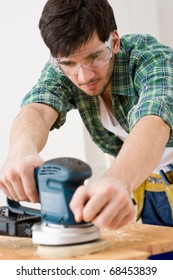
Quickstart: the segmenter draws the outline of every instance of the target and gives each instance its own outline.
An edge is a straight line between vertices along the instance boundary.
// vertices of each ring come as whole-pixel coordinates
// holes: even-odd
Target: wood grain
[[[96,259],[113,259],[126,260],[147,259],[151,255],[163,253],[173,251],[173,228],[139,224],[135,222],[134,224],[130,224],[117,231],[110,231],[105,229],[101,230],[102,239],[104,239],[107,241],[108,245],[107,249],[104,251],[91,254],[85,254],[81,256],[74,256],[67,259]],[[4,236],[0,236],[0,259],[7,260],[7,259],[16,260],[22,260],[45,259],[36,255],[37,250],[37,246],[33,244],[31,239],[27,238],[10,237]],[[79,245],[76,245],[76,251]]]

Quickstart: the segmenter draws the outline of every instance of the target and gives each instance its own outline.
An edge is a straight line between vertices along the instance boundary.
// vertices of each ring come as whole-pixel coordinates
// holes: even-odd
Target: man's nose
[[[85,66],[81,65],[80,64],[78,75],[78,81],[81,83],[86,83],[91,80],[94,76],[94,72],[91,70],[86,68]]]

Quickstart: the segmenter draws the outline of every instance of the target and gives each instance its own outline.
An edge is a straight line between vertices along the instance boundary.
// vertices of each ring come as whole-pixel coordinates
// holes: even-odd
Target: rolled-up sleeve
[[[21,107],[27,104],[36,103],[40,103],[48,105],[52,107],[57,111],[59,112],[59,116],[54,125],[52,128],[58,128],[62,126],[65,122],[66,120],[66,116],[67,112],[73,109],[76,109],[74,105],[74,102],[71,102],[72,98],[72,92],[69,80],[64,83],[63,79],[68,79],[64,76],[65,77],[59,76],[58,75],[53,69],[48,62],[45,66],[37,83],[32,89],[31,91],[26,94],[21,103]]]

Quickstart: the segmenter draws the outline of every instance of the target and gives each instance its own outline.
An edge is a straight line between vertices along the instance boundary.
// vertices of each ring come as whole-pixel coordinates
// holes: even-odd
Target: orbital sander
[[[41,207],[40,210],[23,206],[18,202],[7,199],[7,206],[1,207],[0,210],[0,234],[14,236],[31,237],[34,244],[53,246],[73,246],[79,244],[85,244],[100,240],[100,231],[94,224],[84,222],[76,223],[74,216],[69,207],[70,201],[75,191],[79,186],[84,184],[84,181],[92,175],[92,172],[90,166],[82,161],[74,158],[64,157],[62,158],[57,158],[47,161],[40,167],[35,169],[35,179],[39,194]]]
[[[100,238],[100,233],[97,227],[90,223],[76,223],[72,212],[69,207],[70,201],[76,189],[81,185],[83,185],[85,180],[91,176],[91,168],[87,164],[80,160],[72,158],[61,158],[48,161],[39,168],[36,172],[36,180],[40,196],[41,206],[41,223],[35,224],[32,228],[32,237],[33,243],[51,245],[59,245],[76,244],[93,241]]]

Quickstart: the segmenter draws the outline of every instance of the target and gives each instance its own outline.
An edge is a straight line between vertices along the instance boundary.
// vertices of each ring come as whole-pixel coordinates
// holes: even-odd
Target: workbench
[[[161,254],[168,252],[173,251],[173,228],[139,224],[140,223],[132,223],[120,229],[115,231],[111,231],[106,229],[101,230],[101,237],[106,240],[107,240],[108,246],[105,251],[92,254],[75,257],[69,259],[90,260],[109,260],[135,260],[139,259],[140,260],[147,259],[154,255]],[[4,236],[0,236],[0,260],[40,260],[41,258],[36,255],[37,246],[33,244],[31,238],[24,238]]]

